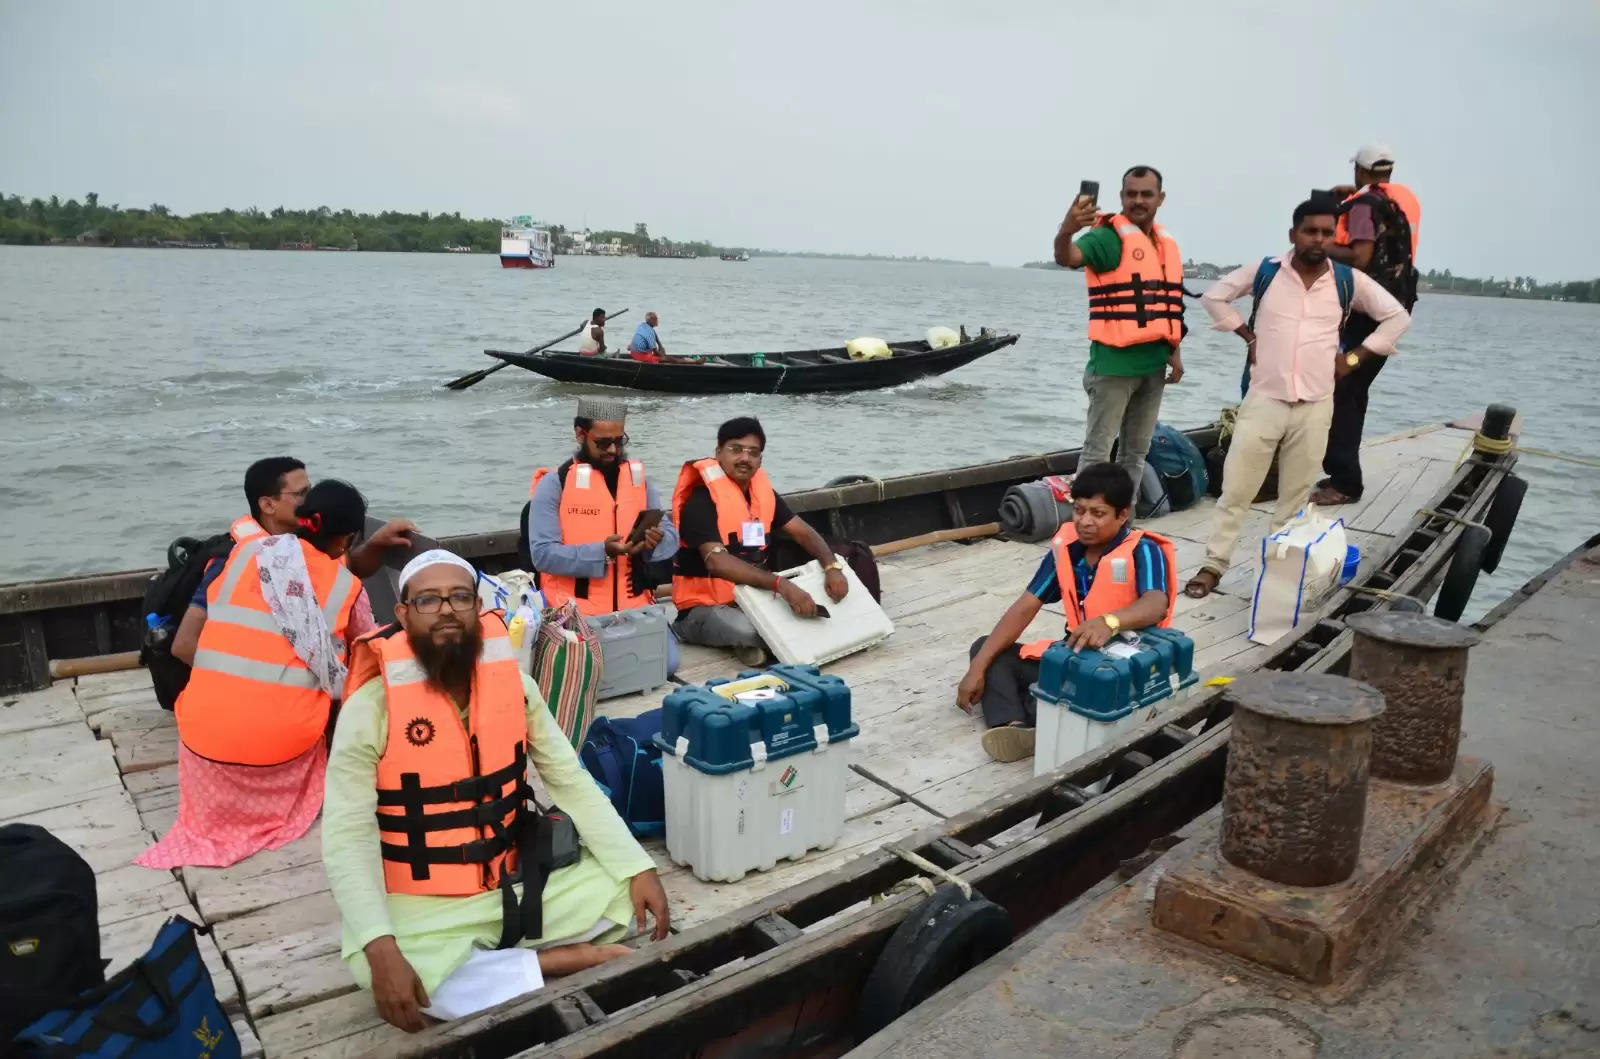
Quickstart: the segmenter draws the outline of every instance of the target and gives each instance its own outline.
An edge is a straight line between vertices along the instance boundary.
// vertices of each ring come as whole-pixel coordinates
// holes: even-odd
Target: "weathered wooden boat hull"
[[[834,1056],[850,1047],[849,1029],[864,981],[891,932],[923,899],[920,891],[892,894],[879,903],[863,904],[918,872],[895,854],[882,849],[622,960],[550,985],[544,991],[426,1032],[385,1053],[413,1057],[486,1057],[548,1054],[659,1059],[664,1056]],[[1025,930],[1103,881],[1123,863],[1211,808],[1220,797],[1231,708],[1223,690],[1204,690],[1142,729],[905,840],[902,846],[958,874],[1009,912],[1018,931]],[[1323,620],[1275,646],[1261,665],[1271,669],[1342,673],[1347,670],[1350,638],[1341,618],[1406,597],[1427,600],[1442,580],[1466,522],[1480,519],[1516,458],[1513,452],[1466,460],[1425,508],[1416,513],[1374,570],[1335,595]],[[1027,837],[985,850],[985,842],[1034,819],[1038,823]],[[1092,796],[1088,785],[1109,776],[1107,792]]]
[[[486,354],[560,382],[621,387],[644,391],[698,394],[758,393],[788,394],[859,391],[890,387],[949,372],[1017,342],[1017,335],[986,335],[955,346],[933,351],[925,342],[894,343],[895,356],[876,360],[851,361],[842,348],[764,354],[765,365],[753,366],[750,354],[716,355],[705,364],[644,363],[627,357],[586,357],[573,353],[554,352],[534,355],[489,349]]]
[[[1048,474],[1070,473],[1077,468],[1077,449],[952,469],[881,479],[860,478],[851,484],[784,494],[793,509],[824,533],[874,544],[939,530],[995,521],[1002,494],[1012,485]],[[36,689],[49,685],[49,662],[137,650],[145,629],[138,604],[154,569],[138,569],[123,572],[0,585],[0,694]],[[493,573],[518,566],[516,530],[506,530],[444,538],[441,543]],[[1217,427],[1209,426],[1188,433],[1204,449],[1217,443]]]

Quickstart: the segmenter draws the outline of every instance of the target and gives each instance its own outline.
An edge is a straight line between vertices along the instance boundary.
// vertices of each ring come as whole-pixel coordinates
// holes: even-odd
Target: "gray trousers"
[[[1144,463],[1158,418],[1167,373],[1163,370],[1143,376],[1111,376],[1098,374],[1086,369],[1083,384],[1089,399],[1086,434],[1079,463],[1079,469],[1109,460],[1113,443],[1120,438],[1118,463],[1131,474],[1136,496],[1141,479]]]
[[[680,613],[673,627],[679,639],[685,643],[716,647],[764,647],[764,643],[750,619],[736,605],[702,605],[693,607]]]

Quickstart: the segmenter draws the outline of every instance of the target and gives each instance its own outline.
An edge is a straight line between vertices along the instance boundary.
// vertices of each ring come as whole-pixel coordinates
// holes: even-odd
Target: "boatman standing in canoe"
[[[1044,605],[1060,602],[1066,614],[1066,643],[1073,648],[1101,648],[1121,631],[1170,625],[1175,603],[1176,553],[1170,540],[1128,524],[1136,490],[1122,466],[1103,462],[1080,471],[1073,480],[1074,518],[1058,531],[1031,582],[987,636],[971,644],[971,663],[957,690],[957,706],[970,713],[979,705],[988,728],[981,740],[986,753],[998,761],[1015,761],[1034,753],[1036,705],[1029,688],[1039,679],[1040,660],[1051,639],[1026,644],[1018,642]]]
[[[1107,216],[1098,213],[1094,200],[1080,195],[1055,234],[1055,263],[1064,267],[1084,270],[1088,290],[1090,355],[1083,383],[1089,398],[1086,434],[1080,458],[1080,467],[1108,461],[1114,443],[1120,438],[1119,459],[1138,489],[1166,385],[1180,382],[1184,373],[1179,347],[1183,332],[1182,258],[1176,240],[1154,220],[1165,198],[1160,171],[1148,166],[1133,166],[1122,177],[1120,213]],[[1090,230],[1078,240],[1072,237],[1087,226]]]
[[[670,513],[664,512],[658,491],[646,475],[643,462],[629,456],[625,401],[606,398],[585,398],[579,401],[573,423],[578,450],[553,473],[543,467],[533,474],[527,517],[527,544],[533,568],[539,572],[540,587],[549,606],[558,606],[572,598],[583,615],[594,616],[653,604],[655,584],[647,563],[670,561],[678,549],[678,534]],[[631,531],[643,513],[660,512],[660,520],[634,537]],[[669,673],[677,669],[677,643],[669,640]]]
[[[543,978],[582,970],[631,951],[615,942],[632,922],[642,931],[650,914],[656,941],[666,938],[670,912],[655,866],[578,760],[531,677],[519,671],[503,620],[495,613],[480,614],[474,568],[450,552],[432,549],[409,562],[399,576],[395,623],[357,643],[329,757],[322,837],[324,866],[342,919],[342,956],[385,1020],[413,1033],[425,1027],[424,1017],[458,1018],[543,986]],[[530,764],[561,813],[536,814],[528,809]]]

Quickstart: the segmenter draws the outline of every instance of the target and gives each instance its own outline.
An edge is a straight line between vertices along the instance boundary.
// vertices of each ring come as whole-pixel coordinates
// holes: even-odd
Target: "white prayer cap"
[[[464,559],[447,550],[441,549],[432,549],[418,555],[406,564],[399,575],[397,590],[403,595],[407,584],[413,577],[426,568],[438,565],[448,565],[457,567],[468,573],[472,580],[476,581],[477,573],[474,567]]]

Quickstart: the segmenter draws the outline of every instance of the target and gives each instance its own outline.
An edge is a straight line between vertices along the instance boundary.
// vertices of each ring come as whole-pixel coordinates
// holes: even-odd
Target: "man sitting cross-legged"
[[[1135,490],[1126,470],[1116,464],[1100,463],[1080,471],[1072,481],[1074,520],[1060,528],[1026,591],[1012,604],[989,635],[971,644],[971,663],[957,690],[957,706],[970,713],[980,703],[988,729],[981,738],[985,750],[998,761],[1014,761],[1033,755],[1036,706],[1028,688],[1038,680],[1039,662],[1051,639],[1023,645],[1017,642],[1044,605],[1062,602],[1066,615],[1066,642],[1074,649],[1104,647],[1119,631],[1170,625],[1174,605],[1175,549],[1166,538],[1128,525]]]
[[[413,559],[400,574],[397,623],[357,643],[328,763],[323,829],[323,859],[342,920],[342,956],[387,1021],[410,1032],[423,1029],[425,1016],[457,1018],[542,986],[543,976],[573,973],[629,952],[615,942],[632,919],[642,931],[649,911],[657,940],[667,937],[668,905],[654,865],[580,763],[531,678],[518,669],[504,624],[495,613],[479,614],[474,568],[450,552],[435,549]],[[528,765],[584,840],[565,866],[547,865],[536,849],[561,843],[530,841]]]

